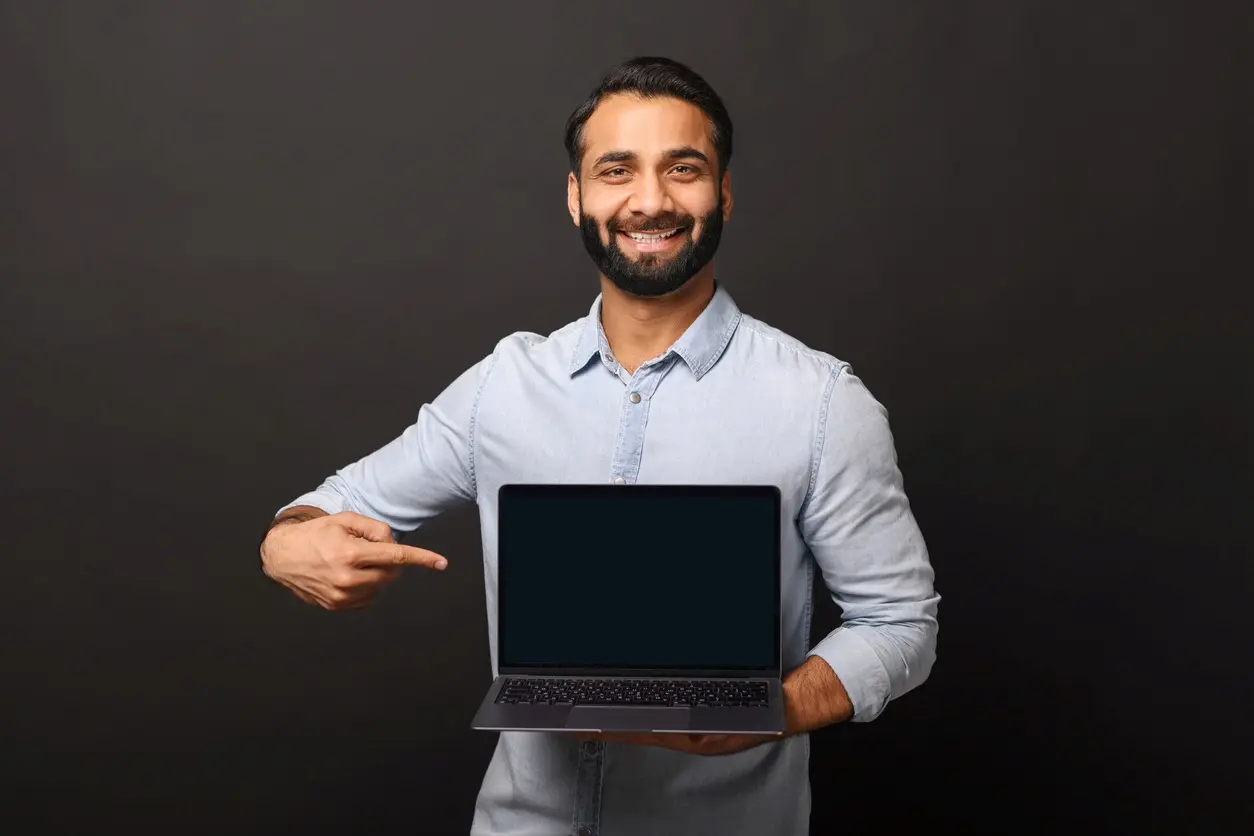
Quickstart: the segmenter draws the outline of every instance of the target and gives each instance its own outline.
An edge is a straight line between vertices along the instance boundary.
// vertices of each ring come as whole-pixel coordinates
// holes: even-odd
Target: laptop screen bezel
[[[649,678],[661,677],[684,678],[779,678],[782,674],[781,613],[782,496],[777,485],[630,484],[626,485],[599,484],[508,483],[498,488],[496,649],[499,675],[524,675]],[[501,546],[506,534],[503,523],[507,516],[503,511],[515,496],[537,494],[554,496],[586,492],[630,491],[658,496],[749,496],[772,500],[774,524],[772,571],[774,611],[772,621],[774,658],[771,666],[723,668],[661,667],[618,667],[602,666],[576,667],[561,665],[512,665],[507,662],[507,645],[502,628],[509,599],[509,591],[500,565],[507,556]]]

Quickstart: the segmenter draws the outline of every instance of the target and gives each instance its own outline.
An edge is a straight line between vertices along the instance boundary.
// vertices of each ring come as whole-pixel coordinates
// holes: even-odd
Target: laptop
[[[774,485],[604,485],[506,484],[499,489],[497,649],[498,671],[471,724],[475,730],[525,731],[783,734],[786,726],[781,681],[780,578],[781,498]]]

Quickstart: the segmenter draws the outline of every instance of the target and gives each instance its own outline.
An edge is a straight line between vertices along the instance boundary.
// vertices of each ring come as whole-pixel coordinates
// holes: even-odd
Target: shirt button
[[[641,395],[637,392],[632,392],[629,396],[630,402],[634,404],[641,402]]]
[[[592,755],[596,754],[596,743],[593,741],[585,741],[583,744],[583,749],[585,754]]]
[[[622,485],[626,484],[625,478],[621,476],[613,478],[613,483],[617,485]]]
[[[591,828],[584,826],[586,827],[580,827],[578,831],[578,836],[592,836],[593,832]]]

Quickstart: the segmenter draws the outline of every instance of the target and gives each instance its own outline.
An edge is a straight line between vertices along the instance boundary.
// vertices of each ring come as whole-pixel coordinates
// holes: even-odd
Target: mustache
[[[692,216],[670,213],[636,222],[623,221],[615,217],[607,222],[607,227],[610,232],[653,232],[674,229],[684,229],[692,226],[694,220]]]

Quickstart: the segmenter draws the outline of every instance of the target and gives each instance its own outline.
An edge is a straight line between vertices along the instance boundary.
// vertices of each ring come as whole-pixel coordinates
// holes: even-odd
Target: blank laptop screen
[[[775,487],[735,486],[704,487],[508,485],[501,489],[498,552],[498,649],[500,666],[630,669],[778,670],[780,495]]]

